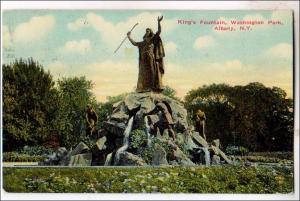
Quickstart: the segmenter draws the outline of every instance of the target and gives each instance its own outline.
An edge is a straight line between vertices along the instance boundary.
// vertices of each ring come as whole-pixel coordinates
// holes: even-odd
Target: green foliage
[[[3,161],[6,162],[39,162],[44,160],[46,158],[43,156],[39,155],[35,155],[23,154],[16,152],[4,152],[3,155]]]
[[[282,159],[293,160],[293,156],[294,156],[293,152],[250,152],[249,155],[252,156],[261,156],[266,157],[277,158]]]
[[[109,103],[114,104],[122,100],[127,96],[131,94],[131,92],[129,93],[123,93],[119,95],[115,96],[108,96],[107,98]]]
[[[63,78],[57,81],[57,87],[54,86],[55,84],[49,72],[45,72],[41,65],[31,59],[27,61],[20,59],[9,65],[3,65],[3,120],[4,130],[3,128],[4,148],[5,151],[15,150],[26,145],[40,145],[58,136],[59,145],[69,148],[78,142],[80,135],[84,132],[85,124],[85,110],[88,103],[93,105],[96,111],[99,111],[99,105],[91,91],[93,84],[84,77]]]
[[[53,149],[44,147],[44,146],[37,145],[35,146],[23,146],[25,147],[17,152],[21,154],[26,154],[31,156],[35,156],[48,155],[52,154],[54,151]]]
[[[55,124],[55,115],[57,110],[56,106],[57,100],[57,92],[54,87],[54,83],[49,72],[45,72],[42,66],[32,59],[28,59],[27,61],[20,59],[9,65],[3,65],[3,137],[5,138],[4,151],[15,150],[15,149],[26,144],[38,144],[42,142],[55,131],[53,131],[53,127]]]
[[[165,86],[162,92],[162,94],[171,98],[177,100],[181,102],[181,100],[177,97],[176,96],[176,90],[168,86]]]
[[[231,155],[241,155],[243,156],[248,154],[249,152],[250,151],[246,148],[241,146],[227,146],[226,149],[226,154]]]
[[[149,147],[147,144],[148,141],[146,132],[143,130],[137,129],[133,131],[132,132],[130,136],[130,149],[140,157],[145,160],[148,164],[151,164],[152,160],[153,154],[155,151],[155,144],[157,144],[161,146],[166,152],[167,153],[167,157],[171,155],[172,154],[172,150],[171,145],[168,144],[167,141],[158,139],[157,137],[151,138],[151,143]]]
[[[60,125],[59,135],[60,134],[61,145],[69,148],[75,144],[77,144],[81,135],[83,134],[85,126],[85,112],[87,104],[93,104],[94,108],[98,106],[95,98],[91,91],[93,84],[91,81],[87,81],[85,77],[74,77],[72,78],[64,78],[57,81],[60,100],[60,111],[59,116],[60,122],[57,123]]]
[[[189,92],[185,98],[185,106],[188,110],[191,120],[197,110],[200,109],[206,113],[206,135],[209,141],[215,139],[219,139],[225,147],[231,144],[246,147],[252,151],[285,151],[292,150],[293,144],[293,103],[292,99],[286,98],[286,93],[281,89],[277,87],[266,87],[260,83],[255,82],[244,86],[231,86],[224,84],[214,84],[207,86],[205,85]]]
[[[124,99],[127,95],[132,94],[130,93],[124,93],[117,96],[109,96],[107,97],[108,101],[104,103],[97,103],[98,105],[98,110],[95,111],[97,112],[99,119],[99,127],[101,127],[103,126],[103,122],[107,120],[110,115],[112,114],[113,110],[113,105]]]
[[[292,163],[292,161],[290,160],[283,159],[272,157],[256,156],[238,156],[240,157],[235,157],[235,159],[242,161],[256,162],[265,163]]]
[[[164,193],[259,193],[288,193],[293,192],[293,172],[289,170],[266,168],[250,168],[230,166],[226,167],[213,167],[209,168],[193,167],[137,168],[77,168],[33,168],[4,168],[3,173],[3,179],[4,189],[8,192],[61,192],[80,193],[87,192],[110,193],[153,193],[157,192]]]
[[[142,158],[148,163],[151,163],[153,150],[153,146],[149,147],[147,145],[147,135],[145,131],[143,130],[137,129],[133,131],[132,130],[130,137],[130,146],[129,148],[133,150],[134,154],[135,153]]]
[[[132,131],[130,136],[131,140],[130,145],[133,149],[137,149],[141,147],[143,147],[147,145],[147,135],[143,130],[137,129],[133,131]]]

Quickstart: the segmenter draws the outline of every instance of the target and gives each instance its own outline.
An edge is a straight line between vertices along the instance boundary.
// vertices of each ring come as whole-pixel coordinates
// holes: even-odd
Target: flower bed
[[[165,193],[288,193],[293,192],[293,172],[279,169],[229,166],[221,166],[208,168],[196,167],[165,167],[161,168],[147,167],[140,167],[132,168],[128,167],[116,168],[42,168],[4,168],[3,177],[4,189],[9,192],[76,192],[80,193],[84,192],[115,193],[154,193],[158,192]]]

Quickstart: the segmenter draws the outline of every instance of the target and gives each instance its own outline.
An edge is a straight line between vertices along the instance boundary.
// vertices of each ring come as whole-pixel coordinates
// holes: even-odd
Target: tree
[[[172,88],[168,86],[165,86],[162,92],[162,94],[169,97],[173,99],[179,100],[180,99],[176,97],[176,91]]]
[[[206,136],[208,141],[210,141],[217,138],[221,140],[222,144],[226,146],[230,143],[231,136],[232,134],[230,128],[230,118],[232,115],[233,108],[230,102],[229,103],[228,95],[230,91],[230,86],[225,84],[212,84],[212,85],[200,87],[198,89],[189,91],[185,99],[185,105],[190,115],[190,119],[192,119],[192,124],[194,124],[193,114],[199,109],[205,112],[207,118],[206,123]]]
[[[253,151],[283,151],[292,150],[293,132],[293,104],[292,100],[286,98],[286,93],[281,89],[277,87],[269,88],[258,82],[254,82],[244,86],[236,86],[232,87],[225,84],[214,84],[207,86],[202,86],[195,90],[191,90],[185,98],[185,106],[190,113],[194,113],[197,109],[201,109],[206,113],[207,121],[207,137],[210,141],[215,138],[219,138],[224,146],[232,144],[244,146]]]
[[[93,86],[93,82],[89,81],[84,77],[75,77],[71,78],[64,78],[58,81],[58,89],[60,100],[60,122],[64,125],[59,132],[60,134],[60,138],[62,145],[68,147],[68,148],[77,144],[81,136],[84,132],[85,128],[85,113],[87,104],[91,104],[97,110],[98,105],[95,97],[91,91]]]
[[[26,61],[21,59],[14,62],[8,65],[3,65],[3,134],[6,141],[4,145],[4,151],[13,150],[25,144],[38,144],[44,141],[52,132],[52,119],[53,112],[58,108],[55,108],[55,95],[56,91],[54,87],[54,82],[49,72],[45,72],[42,66],[31,58]]]

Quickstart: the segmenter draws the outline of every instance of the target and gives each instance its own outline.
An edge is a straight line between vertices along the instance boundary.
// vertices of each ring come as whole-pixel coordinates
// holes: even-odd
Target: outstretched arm
[[[129,41],[133,44],[131,45],[138,46],[138,43],[133,40],[130,36],[131,32],[129,32],[128,31],[127,36],[129,40]]]
[[[151,115],[155,114],[159,112],[157,106],[155,106],[155,108],[149,112],[144,114],[145,116],[150,115]]]
[[[162,15],[160,18],[159,16],[157,20],[158,22],[158,29],[157,34],[159,35],[161,32],[161,26],[160,22],[162,21],[163,17]]]

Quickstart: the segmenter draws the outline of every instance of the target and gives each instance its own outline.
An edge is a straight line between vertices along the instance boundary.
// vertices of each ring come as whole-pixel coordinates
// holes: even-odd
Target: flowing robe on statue
[[[162,76],[164,73],[163,57],[165,56],[162,42],[160,36],[156,33],[153,37],[147,38],[144,41],[136,43],[139,49],[139,71],[136,92],[142,92],[153,91],[160,92],[163,90],[162,81]]]

